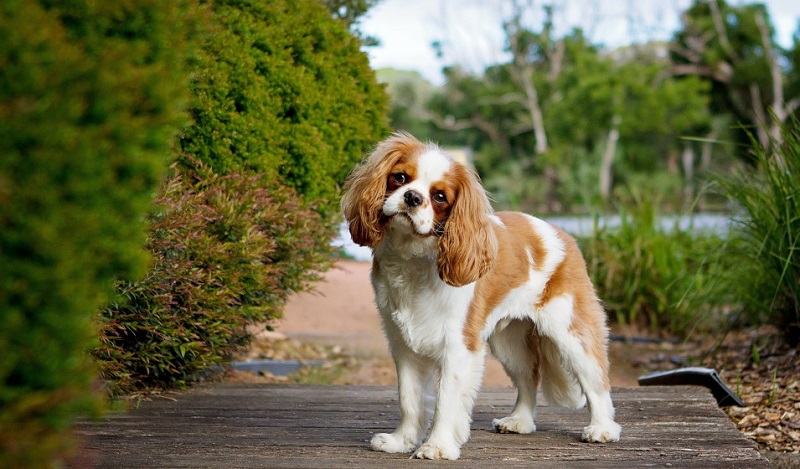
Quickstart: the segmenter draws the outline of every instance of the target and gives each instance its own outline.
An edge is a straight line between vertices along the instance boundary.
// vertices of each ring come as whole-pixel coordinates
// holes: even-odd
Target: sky
[[[475,72],[481,71],[485,66],[505,60],[501,24],[510,2],[506,0],[381,0],[361,21],[360,28],[363,33],[379,38],[381,45],[366,49],[374,69],[389,67],[417,71],[434,84],[442,84],[441,68],[446,65],[457,63]],[[554,20],[557,35],[564,34],[574,27],[582,27],[591,42],[613,48],[632,43],[641,43],[649,40],[668,39],[679,26],[679,13],[691,4],[692,0],[550,0],[546,2],[533,0],[533,13],[526,23],[540,26],[543,15],[541,5],[547,3],[555,4]],[[780,45],[789,46],[800,19],[800,0],[761,0],[766,4]],[[432,46],[435,40],[442,44],[443,58],[438,58]],[[754,3],[729,0],[730,4]],[[524,4],[527,0],[517,0]]]

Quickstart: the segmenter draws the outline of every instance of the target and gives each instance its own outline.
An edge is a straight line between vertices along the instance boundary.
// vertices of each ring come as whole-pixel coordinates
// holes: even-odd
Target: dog
[[[397,132],[382,142],[349,176],[341,206],[354,242],[373,249],[371,282],[397,373],[401,420],[394,432],[376,434],[371,440],[371,449],[393,453],[413,453],[413,458],[458,460],[462,445],[469,439],[472,409],[482,380],[487,346],[499,360],[519,392],[515,406],[509,416],[492,421],[497,433],[530,433],[535,431],[534,415],[539,384],[548,403],[574,408],[590,407],[590,424],[583,429],[582,440],[589,442],[618,442],[621,428],[614,420],[614,409],[610,394],[607,351],[608,333],[605,313],[588,276],[584,260],[573,238],[543,220],[518,212],[494,212],[475,171],[451,157],[434,144],[420,142],[407,133]],[[430,422],[429,398],[436,387],[435,406],[427,440],[420,445]]]

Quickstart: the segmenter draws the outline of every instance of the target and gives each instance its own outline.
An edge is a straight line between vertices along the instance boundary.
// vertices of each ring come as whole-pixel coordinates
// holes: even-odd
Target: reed
[[[685,337],[697,330],[709,330],[714,327],[729,300],[720,271],[726,268],[722,247],[725,243],[719,234],[696,230],[691,226],[682,230],[676,222],[674,226],[664,226],[652,198],[635,189],[630,189],[634,207],[621,210],[621,223],[615,227],[601,227],[596,222],[593,236],[580,240],[585,253],[590,274],[603,301],[612,323],[645,327],[655,334],[665,333]]]
[[[717,180],[735,207],[732,242],[728,243],[727,254],[736,260],[731,277],[731,287],[740,299],[747,317],[754,325],[769,324],[776,326],[793,345],[800,341],[800,126],[797,119],[793,119],[782,128],[781,139],[774,139],[766,149],[753,139],[752,150],[755,166]]]

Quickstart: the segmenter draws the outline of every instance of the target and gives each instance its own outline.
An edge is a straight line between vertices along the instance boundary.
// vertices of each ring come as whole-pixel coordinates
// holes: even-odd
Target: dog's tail
[[[586,406],[586,399],[577,380],[565,367],[560,354],[553,341],[541,336],[540,343],[541,388],[545,398],[549,404],[561,406],[573,409],[578,409]]]

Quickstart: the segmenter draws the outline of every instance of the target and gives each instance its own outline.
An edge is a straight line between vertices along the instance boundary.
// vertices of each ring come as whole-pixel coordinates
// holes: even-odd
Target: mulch
[[[722,379],[745,401],[746,407],[727,407],[726,412],[744,435],[757,442],[763,450],[800,454],[800,356],[797,349],[787,346],[772,330],[736,332],[731,339],[724,341],[719,347],[709,350],[703,357],[698,357],[700,364],[717,366]]]
[[[747,407],[727,407],[723,409],[742,434],[757,443],[760,450],[769,458],[776,468],[800,468],[800,354],[797,349],[787,345],[774,328],[764,328],[732,331],[721,337],[697,337],[692,340],[681,342],[669,340],[648,344],[612,344],[612,350],[623,346],[624,352],[617,351],[616,356],[632,356],[629,365],[643,374],[653,371],[664,371],[687,366],[701,366],[716,369],[727,386],[743,400]]]

